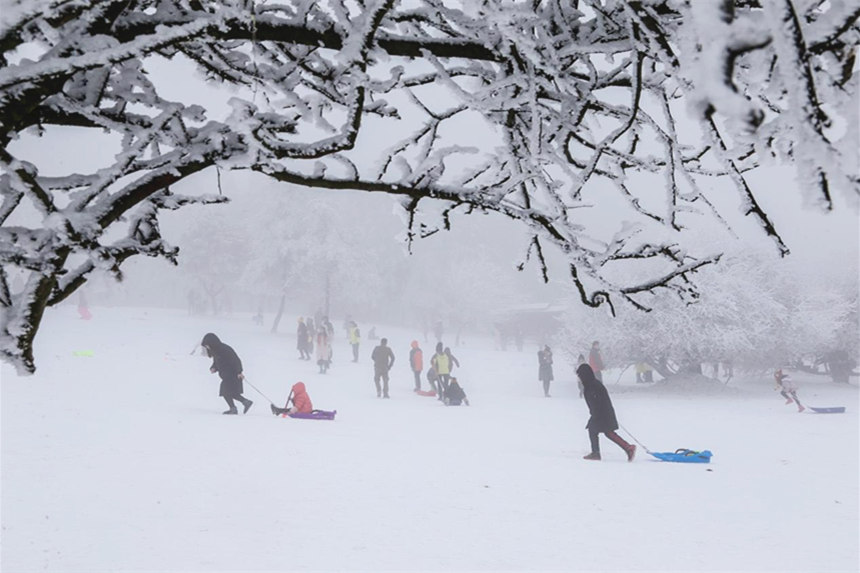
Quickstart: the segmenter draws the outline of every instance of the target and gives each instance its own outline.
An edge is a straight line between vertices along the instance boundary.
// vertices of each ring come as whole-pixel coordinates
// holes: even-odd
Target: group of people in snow
[[[553,357],[551,349],[547,344],[543,348],[538,351],[538,379],[542,384],[545,397],[552,397],[549,393],[551,383],[554,379],[553,368]],[[595,378],[602,382],[602,373],[604,369],[604,365],[600,349],[599,341],[594,341],[589,354],[588,363]],[[582,399],[584,396],[584,388],[581,380],[578,380],[579,395]],[[587,363],[584,357],[581,353],[578,357],[577,366]]]
[[[590,415],[586,427],[592,451],[583,458],[592,461],[601,460],[600,434],[604,435],[623,450],[629,461],[634,461],[636,446],[625,441],[617,432],[619,425],[612,401],[600,375],[604,368],[598,341],[594,341],[587,363],[582,355],[576,371],[581,395],[585,401]],[[213,333],[207,333],[200,344],[213,360],[210,371],[219,375],[221,379],[219,394],[226,401],[228,408],[223,414],[234,415],[238,413],[237,402],[243,406],[243,413],[247,413],[253,402],[243,396],[243,369],[241,361],[233,348],[223,342]],[[430,361],[427,378],[431,388],[446,405],[470,405],[467,396],[455,377],[451,375],[453,368],[460,363],[440,340]],[[387,338],[381,338],[371,355],[374,371],[374,382],[378,398],[389,398],[389,373],[396,359]],[[271,404],[272,412],[276,414],[309,413],[314,410],[304,382],[296,382],[283,409]],[[788,404],[796,403],[799,413],[806,409],[798,399],[795,386],[788,375],[779,369],[774,372],[775,385]],[[549,397],[549,384],[552,380],[552,351],[548,345],[538,352],[539,366],[539,378],[543,383],[545,396]],[[418,342],[413,339],[409,355],[410,367],[414,375],[416,393],[421,391],[421,374],[424,368],[423,353]],[[359,338],[355,322],[351,320],[350,327],[354,326],[356,331],[348,330],[349,343],[357,346]],[[327,335],[325,325],[317,331]],[[323,341],[327,347],[330,360],[330,343]],[[317,349],[322,339],[317,337]],[[357,362],[357,352],[353,359]]]
[[[447,405],[469,405],[468,399],[457,378],[452,376],[453,368],[460,365],[458,360],[453,354],[450,347],[445,347],[440,340],[436,346],[436,350],[430,361],[430,366],[427,371],[426,375],[431,391],[437,395],[438,399]],[[387,338],[382,338],[379,345],[374,350],[372,356],[374,364],[374,380],[377,392],[377,397],[389,398],[388,389],[388,374],[394,363],[394,353],[387,345]],[[410,368],[414,377],[414,392],[421,392],[421,377],[424,367],[423,351],[417,340],[413,340],[410,345],[409,360]],[[381,388],[380,379],[385,383]]]
[[[602,381],[603,362],[598,341],[593,341],[587,364],[583,355],[579,355],[577,373],[580,396],[585,399],[590,415],[586,428],[588,432],[592,451],[583,458],[587,460],[596,461],[601,459],[599,436],[602,433],[624,450],[629,462],[633,460],[637,447],[628,443],[615,432],[619,427],[611,399]],[[542,383],[545,397],[550,397],[549,391],[553,376],[553,360],[551,348],[546,344],[538,353],[538,378]]]
[[[300,359],[311,360],[311,354],[316,349],[315,354],[320,373],[326,373],[331,365],[333,353],[332,346],[334,327],[326,315],[318,318],[307,317],[309,318],[299,317],[297,321],[297,349],[300,354]]]

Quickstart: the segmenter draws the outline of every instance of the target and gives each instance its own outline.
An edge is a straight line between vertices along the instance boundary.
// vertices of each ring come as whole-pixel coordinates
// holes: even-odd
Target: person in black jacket
[[[300,353],[300,359],[305,360],[310,360],[311,356],[309,350],[310,333],[306,324],[303,318],[299,316],[297,328],[297,348]]]
[[[377,397],[389,398],[389,372],[394,363],[395,359],[393,352],[387,345],[387,338],[381,338],[380,343],[373,351],[371,357],[374,364],[374,381],[377,393]],[[382,380],[384,386],[380,386],[380,379]]]
[[[549,346],[547,344],[543,349],[538,352],[539,367],[538,376],[543,385],[543,390],[546,397],[550,397],[549,390],[551,381],[554,379],[553,372],[553,359],[552,352]]]
[[[591,453],[583,457],[587,460],[600,460],[599,434],[603,433],[625,451],[629,462],[634,460],[636,446],[628,443],[615,432],[619,426],[614,409],[607,390],[603,384],[596,378],[592,369],[588,364],[582,364],[577,369],[577,374],[583,385],[584,398],[589,409],[590,417],[586,426],[588,430],[591,444]]]
[[[239,401],[244,407],[243,413],[247,413],[253,402],[242,396],[243,390],[243,369],[241,361],[233,348],[223,342],[213,333],[207,333],[204,337],[201,344],[206,350],[208,355],[214,359],[209,371],[220,375],[221,381],[219,395],[223,397],[230,408],[222,414],[234,415],[238,413],[233,400]]]

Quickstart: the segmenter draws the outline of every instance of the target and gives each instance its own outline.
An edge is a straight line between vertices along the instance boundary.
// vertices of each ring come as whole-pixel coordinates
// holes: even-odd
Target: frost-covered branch
[[[548,247],[568,258],[570,278],[585,305],[616,307],[619,300],[647,310],[649,293],[664,291],[696,301],[698,270],[718,263],[721,254],[682,246],[680,236],[714,220],[731,234],[731,217],[704,181],[722,177],[732,184],[743,213],[756,220],[781,253],[789,253],[778,226],[757,200],[748,175],[766,159],[796,164],[807,203],[835,211],[859,200],[856,59],[860,10],[846,2],[664,0],[609,2],[602,0],[513,2],[284,0],[275,4],[229,0],[209,4],[190,0],[99,0],[91,2],[51,2],[39,13],[20,5],[0,26],[0,306],[0,354],[24,372],[33,371],[32,343],[46,308],[70,297],[97,269],[121,276],[121,264],[136,254],[177,260],[177,251],[160,236],[159,211],[225,200],[202,192],[179,198],[170,189],[209,168],[251,170],[304,187],[386,193],[400,198],[410,240],[444,230],[469,213],[495,211],[526,226],[531,237],[525,255],[549,281]],[[50,138],[57,128],[111,134],[120,148],[98,167],[57,173],[46,169],[43,157],[23,154],[16,142],[35,137]],[[176,102],[150,69],[167,65],[176,74],[195,66],[207,88],[223,90],[231,110],[222,117],[194,91]],[[637,264],[636,280],[619,271]]]

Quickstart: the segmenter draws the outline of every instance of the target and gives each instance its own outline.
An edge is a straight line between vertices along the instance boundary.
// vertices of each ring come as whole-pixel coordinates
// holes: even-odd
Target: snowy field
[[[73,305],[49,311],[36,343],[38,374],[19,378],[7,364],[2,365],[2,562],[2,573],[133,571],[804,571],[858,571],[858,388],[792,372],[802,400],[814,406],[848,406],[842,415],[799,414],[773,391],[770,375],[738,376],[727,387],[692,385],[676,391],[634,384],[632,371],[610,371],[605,378],[622,425],[651,450],[710,449],[715,454],[711,465],[659,463],[641,450],[631,465],[616,446],[603,438],[603,462],[587,462],[586,404],[578,398],[573,375],[556,348],[556,376],[551,399],[544,398],[537,377],[536,346],[523,352],[495,350],[490,340],[470,339],[453,349],[463,366],[457,373],[473,406],[447,409],[433,399],[414,395],[407,361],[410,340],[420,340],[428,361],[434,345],[413,332],[377,326],[396,354],[390,400],[377,400],[372,382],[371,341],[363,340],[360,363],[353,364],[339,322],[332,370],[321,376],[314,364],[297,360],[293,317],[285,317],[277,337],[244,316],[216,319],[188,316],[178,311],[94,308],[92,321],[80,320]],[[249,381],[280,406],[293,382],[304,381],[316,408],[339,410],[335,422],[283,419],[270,414],[268,401],[246,384],[246,396],[256,402],[247,415],[223,416],[217,376],[208,373],[209,359],[189,352],[208,330],[237,350]]]

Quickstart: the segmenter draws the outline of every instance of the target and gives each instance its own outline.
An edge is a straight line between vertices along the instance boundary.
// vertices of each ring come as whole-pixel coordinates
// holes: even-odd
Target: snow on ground
[[[711,465],[658,463],[642,450],[631,465],[617,446],[603,439],[603,462],[587,462],[586,407],[557,348],[553,398],[544,399],[538,380],[536,350],[498,352],[489,341],[470,339],[453,350],[463,364],[459,374],[473,406],[447,409],[433,399],[414,395],[407,363],[409,341],[419,338],[428,361],[433,347],[409,331],[378,326],[378,334],[388,337],[397,357],[390,400],[376,399],[369,358],[373,344],[364,339],[359,364],[348,362],[349,348],[339,327],[332,371],[320,376],[314,364],[297,360],[293,319],[285,319],[277,337],[244,316],[229,318],[190,317],[179,311],[95,308],[92,321],[81,321],[71,305],[49,312],[37,341],[38,373],[19,378],[7,364],[2,364],[1,568],[4,573],[36,571],[477,571],[858,571],[858,388],[795,373],[801,399],[812,405],[849,407],[843,415],[800,415],[773,391],[769,375],[734,379],[727,387],[688,385],[681,392],[633,384],[631,370],[605,376],[621,423],[651,450],[710,449],[715,453]],[[267,400],[246,384],[246,395],[256,402],[247,415],[223,416],[217,377],[208,373],[209,359],[189,353],[208,330],[238,350],[249,381],[280,406],[293,382],[304,380],[316,408],[339,410],[336,422],[283,419],[270,414]]]

